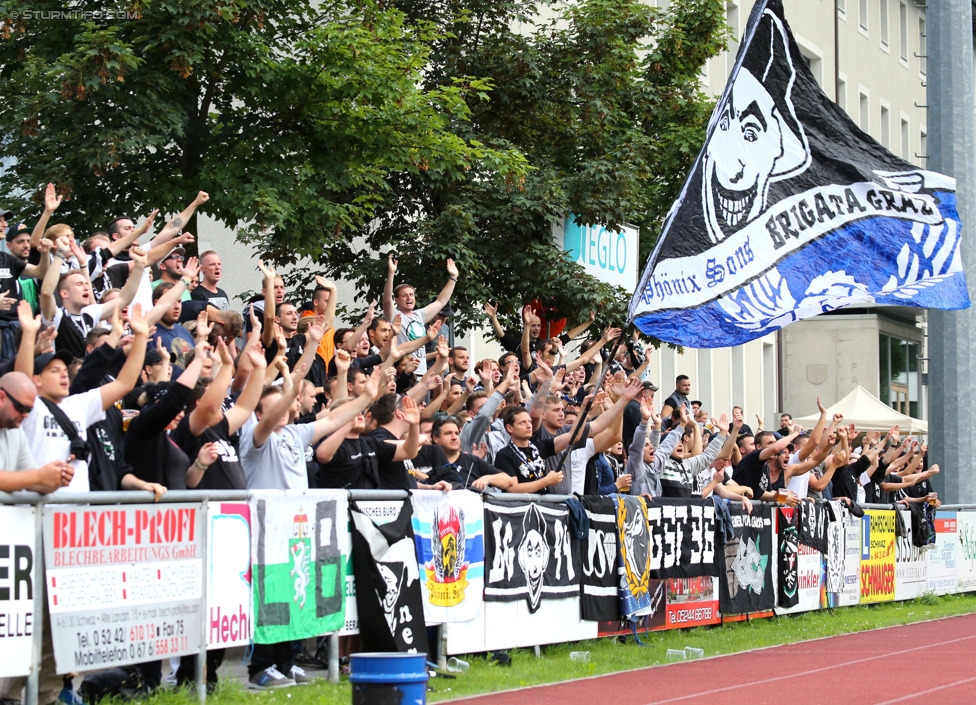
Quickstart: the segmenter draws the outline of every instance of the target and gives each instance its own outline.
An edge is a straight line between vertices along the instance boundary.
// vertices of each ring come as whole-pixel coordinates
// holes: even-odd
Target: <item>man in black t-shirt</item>
[[[434,445],[442,450],[448,463],[439,471],[434,470],[427,480],[432,482],[448,481],[454,489],[468,488],[481,491],[490,485],[505,491],[517,484],[517,479],[504,472],[499,472],[481,456],[461,452],[460,430],[457,419],[449,416],[435,420],[430,434]],[[487,445],[482,441],[480,452],[487,453]]]
[[[230,306],[230,300],[226,292],[217,286],[222,272],[222,263],[218,253],[211,250],[200,255],[200,266],[203,278],[201,282],[191,293],[191,299],[198,301],[205,301],[210,305],[221,310],[228,310]]]
[[[787,446],[796,438],[795,433],[777,440],[771,432],[761,431],[754,437],[746,435],[738,437],[737,442],[743,457],[733,470],[733,480],[739,484],[752,488],[754,498],[766,501],[774,501],[776,492],[770,490],[770,479],[769,470],[766,463],[778,453],[787,450]]]
[[[504,427],[510,436],[510,442],[496,453],[494,459],[494,467],[517,480],[517,484],[509,488],[510,492],[531,493],[545,493],[549,491],[549,487],[562,481],[564,477],[563,471],[547,473],[544,460],[564,450],[568,445],[572,433],[564,433],[554,438],[540,439],[538,446],[530,441],[533,436],[532,419],[528,411],[522,407],[506,407],[502,416]]]

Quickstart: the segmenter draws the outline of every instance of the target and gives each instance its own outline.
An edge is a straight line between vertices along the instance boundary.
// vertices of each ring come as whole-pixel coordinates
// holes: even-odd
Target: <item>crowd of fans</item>
[[[929,479],[939,468],[925,465],[925,446],[893,429],[861,433],[821,407],[818,423],[804,431],[785,413],[778,431],[751,430],[739,406],[714,418],[692,397],[692,381],[682,374],[660,408],[655,403],[656,386],[645,378],[652,350],[630,339],[611,360],[607,353],[621,331],[610,327],[571,354],[567,347],[587,333],[595,316],[557,338],[543,339],[541,321],[528,306],[521,313],[522,331],[505,330],[490,303],[483,309],[505,351],[501,358],[472,361],[465,347],[450,347],[441,332],[460,273],[448,258],[445,284],[435,300],[419,308],[414,286],[396,282],[397,260],[389,256],[380,316],[372,304],[357,327],[335,328],[336,286],[318,275],[311,290],[289,292],[275,271],[261,262],[262,294],[237,311],[220,285],[222,260],[216,251],[187,258],[184,246],[194,239],[181,228],[209,196],[203,192],[156,233],[154,212],[140,225],[123,216],[79,243],[69,224],[48,225],[61,200],[49,184],[43,213],[34,227],[16,224],[10,211],[0,213],[8,251],[0,254],[0,490],[51,493],[144,489],[160,496],[172,489],[221,490],[335,488],[439,489],[468,488],[480,491],[569,494],[638,494],[646,497],[719,497],[745,503],[760,499],[794,505],[807,498],[843,498],[850,502],[937,502]],[[266,688],[308,681],[290,644],[256,645],[249,667],[251,687]],[[41,703],[54,702],[60,688],[45,638]],[[160,661],[140,669],[150,690],[161,683]],[[214,684],[223,651],[208,653],[207,680]],[[6,680],[0,696],[19,700],[19,682]],[[176,679],[193,680],[193,659],[183,659]]]

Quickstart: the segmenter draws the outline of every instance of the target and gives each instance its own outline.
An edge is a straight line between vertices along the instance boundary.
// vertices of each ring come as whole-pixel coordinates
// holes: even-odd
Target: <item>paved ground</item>
[[[938,703],[942,705],[969,705],[976,702],[976,614],[911,625],[900,626],[729,655],[642,669],[634,671],[453,701],[454,705],[567,705],[571,703],[612,703],[616,705],[645,705],[669,703],[720,703],[724,705],[779,705],[790,700],[805,705],[844,703],[887,705],[895,703]]]

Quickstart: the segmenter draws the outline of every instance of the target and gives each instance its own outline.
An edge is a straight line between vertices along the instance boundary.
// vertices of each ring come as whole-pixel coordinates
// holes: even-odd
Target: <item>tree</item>
[[[599,284],[552,246],[552,223],[572,213],[583,224],[634,224],[640,227],[642,262],[650,253],[660,226],[700,148],[712,102],[699,91],[700,72],[706,60],[724,48],[727,31],[722,3],[706,0],[679,0],[664,14],[638,0],[588,0],[555,6],[494,0],[396,0],[410,21],[426,19],[441,28],[444,36],[434,43],[425,87],[447,86],[467,75],[490,82],[495,88],[470,103],[471,120],[454,126],[460,136],[498,150],[518,149],[532,166],[518,189],[498,190],[479,171],[395,173],[389,180],[391,190],[375,221],[363,233],[367,251],[394,248],[399,252],[401,280],[430,283],[419,292],[420,300],[434,296],[442,283],[441,261],[451,255],[462,271],[453,306],[465,322],[479,318],[481,301],[499,301],[514,325],[522,303],[538,297],[575,321],[584,320],[589,309],[599,310],[602,320],[623,322],[630,293]],[[363,289],[374,293],[381,287],[382,268],[363,271],[354,259],[342,259],[339,252],[333,260],[346,276],[359,276]],[[539,18],[542,9],[550,10],[548,19]]]
[[[38,200],[42,184],[52,180],[72,194],[57,216],[80,229],[100,226],[113,215],[144,213],[154,206],[172,213],[200,188],[213,194],[206,209],[280,265],[308,256],[326,273],[354,281],[366,298],[379,295],[385,274],[385,252],[398,251],[401,279],[416,284],[420,299],[432,298],[444,283],[444,259],[454,257],[462,272],[453,302],[462,326],[480,320],[481,301],[494,300],[513,317],[524,303],[538,296],[575,320],[596,308],[604,319],[622,321],[629,293],[596,283],[550,244],[553,223],[572,213],[583,223],[638,224],[645,256],[702,142],[710,103],[698,89],[701,66],[724,46],[724,7],[713,0],[676,0],[665,15],[637,0],[587,0],[559,7],[499,0],[394,0],[340,0],[325,6],[269,0],[139,1],[126,19],[77,18],[56,22],[35,19],[54,2],[25,8],[3,26],[0,67],[5,83],[3,154],[18,165],[0,178],[0,188]]]
[[[213,194],[206,211],[239,231],[241,239],[263,243],[280,264],[308,255],[320,260],[323,248],[348,247],[348,239],[368,222],[387,194],[389,173],[419,173],[428,169],[477,169],[500,189],[518,181],[525,162],[515,150],[489,150],[468,143],[450,127],[468,119],[468,104],[489,88],[484,82],[465,81],[424,88],[420,83],[437,30],[428,22],[405,23],[403,13],[371,0],[340,0],[322,5],[300,0],[140,0],[122,9],[106,4],[66,5],[52,1],[8,6],[0,44],[0,73],[4,81],[2,154],[16,165],[0,178],[3,192],[24,195],[10,203],[20,215],[38,210],[44,183],[54,182],[67,197],[56,216],[82,232],[103,228],[114,216],[144,214],[156,206],[167,212],[179,211],[200,188]]]

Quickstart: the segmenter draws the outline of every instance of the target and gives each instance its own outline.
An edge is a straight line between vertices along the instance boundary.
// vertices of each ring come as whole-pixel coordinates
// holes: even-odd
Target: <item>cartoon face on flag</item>
[[[730,81],[711,118],[705,144],[672,209],[630,305],[630,316],[642,331],[663,340],[692,347],[720,347],[740,344],[778,329],[791,322],[852,305],[878,304],[953,309],[970,306],[959,250],[961,231],[956,207],[954,179],[919,168],[895,156],[858,129],[845,113],[823,94],[803,60],[784,19],[781,0],[756,3]]]

